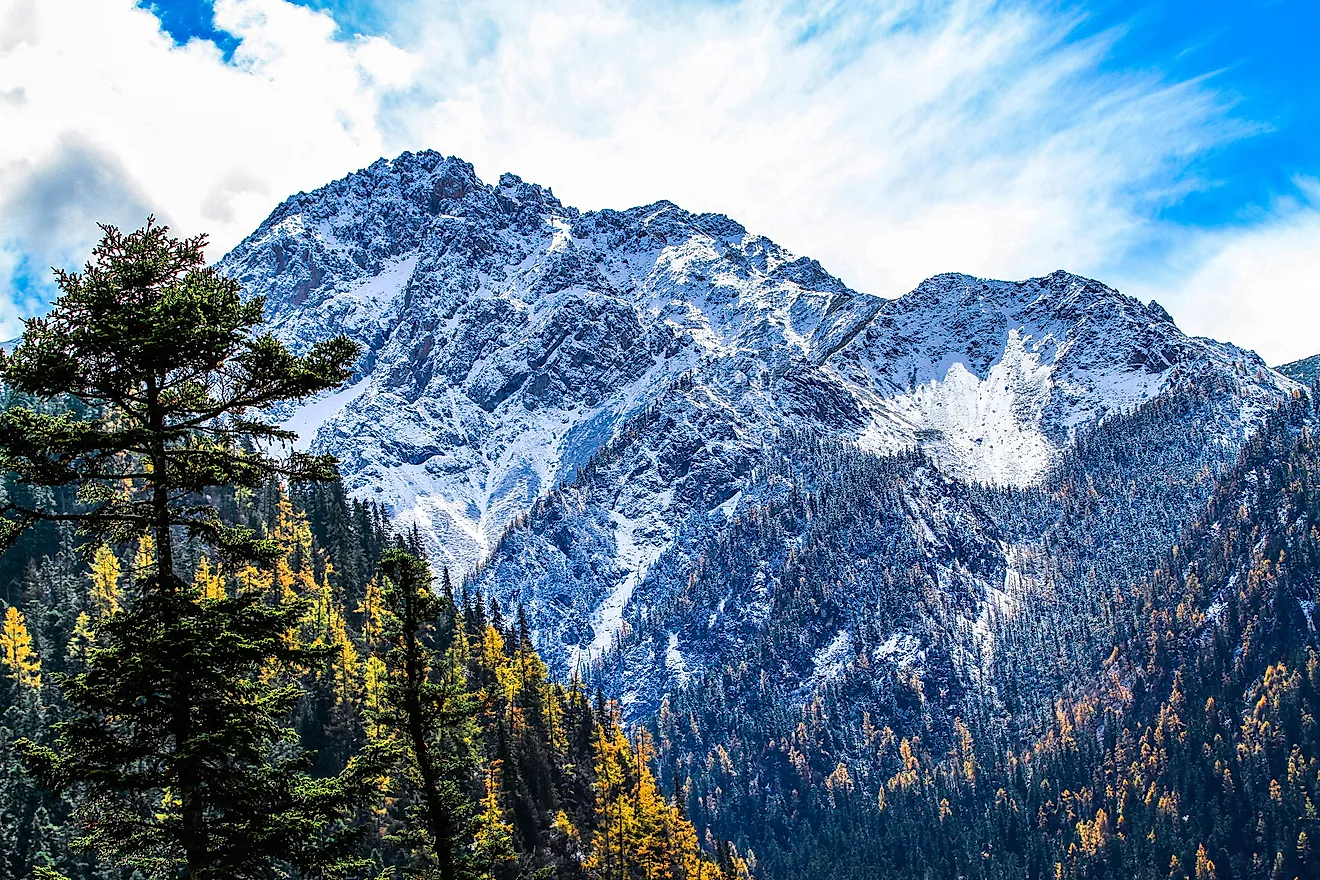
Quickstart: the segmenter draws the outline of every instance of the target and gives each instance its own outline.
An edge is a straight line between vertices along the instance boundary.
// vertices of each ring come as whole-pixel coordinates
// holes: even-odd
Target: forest
[[[861,651],[854,665],[788,715],[778,681],[746,674],[749,664],[736,656],[664,702],[656,737],[663,758],[693,770],[691,817],[753,852],[763,877],[1302,878],[1317,876],[1313,844],[1320,783],[1320,744],[1315,723],[1320,672],[1314,601],[1320,561],[1320,450],[1313,432],[1318,414],[1315,394],[1300,394],[1271,418],[1214,485],[1198,520],[1158,553],[1154,564],[1085,608],[1069,595],[1048,597],[1055,607],[1030,611],[1035,625],[1007,619],[994,624],[1016,674],[995,673],[1011,703],[955,690],[959,680],[948,667],[928,662],[924,675],[885,668]],[[841,619],[835,574],[798,570],[775,620]],[[755,554],[755,523],[747,523],[741,549]],[[1069,668],[1094,649],[1100,660],[1090,670]],[[764,637],[789,644],[792,625]],[[1045,678],[1052,658],[1060,686]],[[1074,565],[1060,549],[1058,566]]]

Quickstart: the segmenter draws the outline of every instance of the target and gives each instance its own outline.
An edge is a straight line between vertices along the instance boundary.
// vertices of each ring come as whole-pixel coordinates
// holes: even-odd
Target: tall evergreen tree
[[[436,643],[453,633],[453,606],[432,591],[430,570],[424,561],[403,549],[393,549],[383,553],[378,581],[385,622],[377,650],[387,674],[380,706],[371,722],[396,745],[403,758],[403,777],[415,802],[409,812],[409,827],[402,842],[422,854],[423,872],[447,880],[469,876],[472,866],[467,844],[475,831],[471,798],[463,786],[472,776],[476,766],[474,711],[463,670]]]
[[[308,876],[331,874],[354,866],[337,820],[371,787],[371,761],[358,761],[338,778],[316,781],[303,772],[306,758],[288,743],[285,719],[298,691],[272,684],[271,669],[308,660],[284,638],[303,613],[299,603],[237,590],[234,595],[203,597],[182,573],[184,547],[212,547],[224,562],[263,564],[275,549],[258,531],[224,522],[205,493],[219,486],[256,490],[275,479],[320,480],[334,476],[334,459],[297,453],[279,459],[271,448],[295,436],[262,418],[265,407],[334,387],[348,378],[359,349],[343,337],[319,344],[299,358],[259,327],[264,300],[241,298],[239,284],[204,265],[204,237],[180,240],[150,218],[145,227],[127,235],[108,225],[83,273],[56,272],[61,294],[49,316],[29,321],[20,345],[0,363],[0,377],[12,389],[40,400],[71,399],[77,404],[64,413],[15,406],[0,414],[0,464],[21,486],[74,488],[79,502],[71,511],[20,501],[41,492],[11,493],[0,507],[0,541],[7,547],[29,526],[44,521],[70,521],[95,545],[139,546],[133,583],[106,617],[83,672],[57,678],[73,715],[57,726],[54,748],[21,743],[29,769],[49,788],[73,793],[83,827],[80,845],[152,877],[231,878],[272,876],[276,864]]]

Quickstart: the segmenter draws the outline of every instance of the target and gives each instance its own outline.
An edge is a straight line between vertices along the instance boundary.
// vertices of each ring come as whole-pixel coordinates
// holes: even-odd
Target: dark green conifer
[[[462,668],[448,657],[441,646],[452,638],[455,622],[453,604],[431,591],[431,573],[425,561],[400,548],[384,552],[380,564],[383,603],[388,613],[378,654],[388,670],[381,709],[373,720],[398,749],[402,759],[402,778],[414,803],[408,810],[408,826],[399,840],[418,854],[424,876],[436,876],[443,880],[469,876],[471,853],[468,848],[476,828],[471,797],[464,787],[476,770],[474,710]]]
[[[255,491],[275,478],[316,481],[334,476],[334,459],[297,453],[278,459],[271,446],[295,437],[264,418],[265,407],[334,387],[348,378],[359,351],[347,338],[330,339],[297,358],[269,334],[258,334],[264,301],[241,298],[239,284],[204,265],[204,236],[180,241],[151,219],[131,235],[109,226],[83,273],[56,272],[61,294],[49,316],[29,321],[20,345],[0,363],[0,377],[11,389],[41,400],[73,400],[77,405],[62,413],[16,406],[0,414],[0,464],[21,487],[74,488],[79,503],[71,510],[22,502],[42,492],[11,492],[0,507],[0,543],[8,547],[28,526],[45,521],[70,521],[92,545],[151,543],[151,563],[134,576],[124,607],[105,623],[85,671],[56,678],[72,714],[56,727],[53,747],[22,743],[28,769],[47,787],[73,795],[82,828],[81,846],[150,877],[233,878],[273,876],[277,869],[309,877],[341,873],[356,866],[338,822],[372,784],[371,760],[356,761],[341,777],[316,781],[304,772],[305,756],[289,741],[285,723],[297,689],[273,685],[272,669],[308,660],[284,638],[302,609],[241,592],[221,599],[201,599],[180,574],[185,549],[213,548],[229,564],[263,563],[276,550],[258,531],[224,522],[206,493],[223,486]]]

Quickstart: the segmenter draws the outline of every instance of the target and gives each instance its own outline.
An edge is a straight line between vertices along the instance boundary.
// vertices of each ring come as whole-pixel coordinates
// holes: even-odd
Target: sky
[[[209,233],[214,260],[242,239],[283,199],[405,150],[434,149],[469,160],[488,182],[511,170],[583,210],[673,201],[691,210],[724,213],[799,254],[813,257],[855,289],[894,298],[941,271],[1020,280],[1064,268],[1165,306],[1185,330],[1254,348],[1273,365],[1320,352],[1320,5],[1314,0],[909,0],[810,2],[795,0],[392,0],[0,0],[0,338],[9,338],[50,303],[52,266],[75,268],[85,259],[103,221],[134,229],[152,212],[183,234]]]

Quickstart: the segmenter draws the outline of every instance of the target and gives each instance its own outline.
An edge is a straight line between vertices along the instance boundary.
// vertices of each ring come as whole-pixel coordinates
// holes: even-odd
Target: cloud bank
[[[161,31],[158,18],[127,0],[1,0],[0,5],[0,245],[9,272],[0,298],[25,304],[27,283],[45,283],[48,266],[77,264],[98,236],[96,220],[137,227],[151,210],[186,234],[209,230],[220,249],[233,245],[289,192],[315,187],[390,150],[376,122],[383,95],[409,81],[416,59],[380,38],[337,40],[335,23],[327,16],[278,0],[217,0],[216,23],[242,40],[228,63],[211,42],[193,41],[181,47]],[[16,331],[11,309],[0,332]]]
[[[1018,3],[966,0],[817,4],[752,0],[731,3],[525,2],[409,2],[381,8],[383,36],[357,37],[337,30],[332,17],[280,0],[215,0],[216,26],[240,40],[230,60],[208,41],[176,45],[152,14],[125,0],[0,0],[0,118],[16,135],[0,142],[0,274],[9,276],[2,330],[34,302],[19,282],[34,261],[75,261],[95,235],[91,217],[132,224],[148,206],[186,232],[209,230],[219,251],[236,243],[282,198],[403,150],[431,147],[471,160],[488,180],[510,169],[583,208],[624,207],[666,198],[692,209],[724,212],[796,251],[816,257],[855,288],[896,296],[938,271],[1020,279],[1066,267],[1159,299],[1185,327],[1258,348],[1274,363],[1320,350],[1298,327],[1320,326],[1315,285],[1320,214],[1303,195],[1229,231],[1176,228],[1160,220],[1160,211],[1200,186],[1197,160],[1219,145],[1256,133],[1209,80],[1172,81],[1155,71],[1115,71],[1107,64],[1118,31],[1079,41],[1075,17]]]

